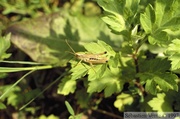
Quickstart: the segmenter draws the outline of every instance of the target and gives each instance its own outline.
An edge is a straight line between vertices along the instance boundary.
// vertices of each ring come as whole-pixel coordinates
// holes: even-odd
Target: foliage
[[[77,101],[76,106],[84,111],[91,110],[101,112],[99,109],[104,100],[113,98],[113,106],[121,112],[126,111],[154,111],[161,112],[180,111],[179,104],[180,100],[178,96],[179,92],[180,48],[179,49],[180,41],[179,37],[180,35],[179,29],[180,13],[180,0],[155,0],[150,2],[146,1],[138,0],[96,0],[99,7],[93,3],[91,4],[95,10],[102,8],[103,12],[100,17],[98,12],[91,14],[86,12],[87,8],[83,8],[83,6],[88,6],[90,2],[81,1],[72,1],[64,5],[64,9],[61,9],[61,13],[57,13],[53,15],[14,24],[5,31],[12,34],[11,40],[16,46],[30,56],[32,60],[38,62],[37,69],[26,67],[22,67],[26,70],[30,70],[45,69],[55,67],[64,67],[63,73],[59,74],[61,80],[58,86],[57,93],[67,97],[73,95]],[[10,56],[5,53],[9,46],[9,34],[2,40],[2,49],[0,53],[0,58],[3,60]],[[9,94],[6,98],[10,104],[16,108],[19,106],[18,102],[12,102],[12,99],[19,97],[14,92],[15,88],[17,93],[20,89],[14,86],[12,92],[12,98]],[[76,116],[76,108],[73,110],[71,105],[67,102],[65,102],[67,109],[71,115],[70,118],[80,118],[78,113]],[[90,63],[93,58],[100,62],[99,64]],[[119,113],[115,115],[105,112],[104,114],[116,117]],[[9,72],[23,71],[17,68]],[[8,72],[8,67],[0,72]],[[108,59],[108,62],[103,62],[103,58]],[[44,67],[41,68],[41,64],[48,64]],[[77,53],[72,53],[71,47]],[[16,100],[22,102],[23,98]],[[0,103],[2,109],[4,105]],[[65,42],[66,39],[70,46]],[[24,61],[22,64],[26,64]]]
[[[22,0],[2,0],[0,4],[0,7],[3,7],[4,9],[2,13],[6,15],[6,14],[15,13],[19,15],[19,16],[22,15],[29,15],[34,17],[39,15],[37,14],[43,14],[41,13],[40,13],[39,9],[43,9],[42,10],[41,12],[48,13],[54,12],[58,10],[56,5],[58,4],[54,2],[49,0],[42,0],[44,1],[38,0],[26,0],[28,1]]]
[[[10,46],[10,34],[9,34],[5,37],[1,37],[0,40],[0,60],[2,60],[10,57],[10,54],[6,53],[6,51]]]

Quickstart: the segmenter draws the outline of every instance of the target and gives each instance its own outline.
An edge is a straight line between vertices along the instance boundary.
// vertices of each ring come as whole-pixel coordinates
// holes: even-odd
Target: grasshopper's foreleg
[[[87,70],[88,68],[82,63],[81,62],[84,60],[80,60],[74,67],[75,67],[80,64],[80,62]]]
[[[80,64],[83,60],[81,60],[73,67],[75,67]]]

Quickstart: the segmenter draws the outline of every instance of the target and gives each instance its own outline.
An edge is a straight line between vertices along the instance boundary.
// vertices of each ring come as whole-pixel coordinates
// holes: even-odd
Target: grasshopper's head
[[[76,54],[75,52],[75,57],[78,59],[83,60],[85,56],[86,53],[84,52],[77,52]]]

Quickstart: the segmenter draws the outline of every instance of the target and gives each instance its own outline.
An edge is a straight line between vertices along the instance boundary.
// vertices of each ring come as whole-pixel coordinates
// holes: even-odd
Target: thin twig
[[[120,116],[106,111],[105,110],[97,109],[93,109],[92,107],[92,110],[98,112],[109,116],[117,119],[122,119],[124,118]]]

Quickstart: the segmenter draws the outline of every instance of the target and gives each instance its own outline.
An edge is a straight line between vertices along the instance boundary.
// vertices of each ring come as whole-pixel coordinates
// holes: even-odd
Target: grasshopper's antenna
[[[70,49],[72,50],[75,55],[76,53],[70,45],[67,40],[65,40]]]

